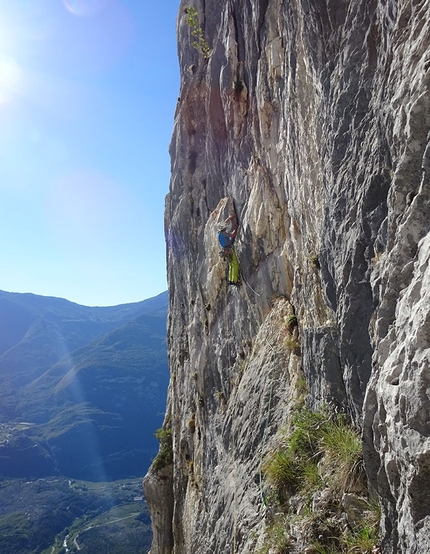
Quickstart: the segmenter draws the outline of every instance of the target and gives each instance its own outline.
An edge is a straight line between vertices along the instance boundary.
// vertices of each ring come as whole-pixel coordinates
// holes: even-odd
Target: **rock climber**
[[[239,263],[235,252],[233,248],[234,241],[238,230],[238,224],[236,215],[232,214],[225,221],[218,224],[218,237],[222,250],[221,254],[229,263],[229,269],[228,278],[229,284],[236,285],[236,286],[241,285],[239,273]],[[227,230],[228,224],[235,219],[235,225],[233,231],[229,232]]]

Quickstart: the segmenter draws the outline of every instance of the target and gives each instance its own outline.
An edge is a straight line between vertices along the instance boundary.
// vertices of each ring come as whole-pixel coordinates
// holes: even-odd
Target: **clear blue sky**
[[[170,163],[168,148],[172,132],[174,111],[179,91],[179,82],[175,28],[180,0],[0,0],[0,290],[62,297],[84,305],[99,306],[139,301],[166,291],[165,249],[163,222],[165,197],[170,179]]]

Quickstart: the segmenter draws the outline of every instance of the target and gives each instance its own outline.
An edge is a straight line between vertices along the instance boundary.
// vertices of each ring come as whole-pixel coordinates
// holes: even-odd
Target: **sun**
[[[0,104],[5,104],[14,98],[20,86],[22,78],[22,72],[20,67],[16,61],[10,56],[0,54]]]

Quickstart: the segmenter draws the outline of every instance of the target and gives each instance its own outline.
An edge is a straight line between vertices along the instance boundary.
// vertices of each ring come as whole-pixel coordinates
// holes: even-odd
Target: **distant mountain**
[[[109,307],[85,307],[63,299],[0,291],[0,476],[25,477],[58,474],[89,480],[108,480],[144,474],[158,449],[153,431],[162,424],[168,380],[166,340],[167,292],[142,302]]]

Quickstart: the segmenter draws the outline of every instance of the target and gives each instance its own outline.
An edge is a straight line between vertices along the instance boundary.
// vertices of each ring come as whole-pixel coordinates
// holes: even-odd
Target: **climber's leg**
[[[229,276],[228,278],[230,283],[232,283],[236,284],[239,280],[239,263],[236,255],[233,249],[232,248],[232,253],[231,258],[229,264]]]

